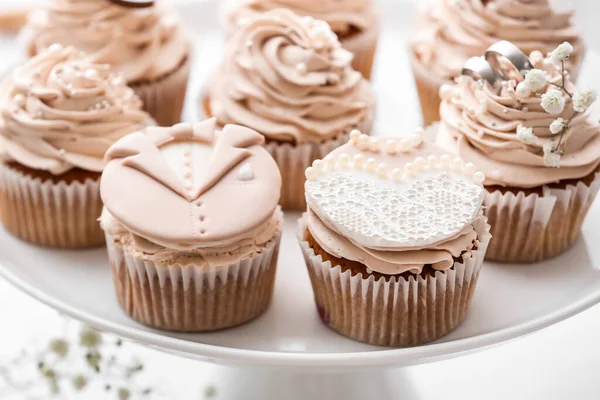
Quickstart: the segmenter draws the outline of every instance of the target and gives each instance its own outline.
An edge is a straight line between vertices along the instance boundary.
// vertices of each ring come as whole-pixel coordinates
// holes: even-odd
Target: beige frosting
[[[367,246],[359,241],[350,239],[335,228],[335,224],[324,215],[311,207],[311,202],[307,199],[309,204],[306,219],[307,228],[318,244],[327,252],[339,258],[360,262],[368,268],[381,274],[392,275],[408,272],[419,274],[425,265],[430,265],[437,270],[448,270],[454,265],[454,257],[469,257],[470,252],[477,243],[478,238],[473,225],[483,217],[480,211],[472,224],[463,227],[455,234],[423,247],[387,247]],[[382,152],[375,154],[369,151],[361,150],[355,145],[350,143],[343,146],[331,153],[332,158],[343,153],[348,154],[352,159],[354,155],[361,153],[366,158],[373,158],[379,163],[385,163],[390,169],[397,168],[403,168],[406,163],[414,161],[418,157],[426,157],[430,155],[440,155],[445,153],[442,149],[429,143],[425,142],[410,151],[392,155]]]
[[[344,35],[353,30],[364,31],[376,25],[377,16],[372,0],[346,0],[342,1],[336,0],[238,0],[228,14],[229,30],[234,32],[236,27],[243,25],[261,13],[280,8],[286,8],[301,16],[310,16],[327,22],[338,35]]]
[[[130,83],[155,80],[176,70],[189,55],[190,47],[182,22],[167,5],[165,0],[157,0],[156,6],[144,8],[122,7],[108,0],[52,0],[47,7],[33,13],[26,31],[30,54],[36,54],[55,43],[74,47],[87,53],[91,62],[111,64]]]
[[[358,127],[367,133],[371,129],[374,100],[369,83],[351,68],[352,55],[340,47],[339,42],[324,22],[299,17],[286,10],[275,10],[261,15],[239,31],[228,43],[224,60],[211,81],[209,91],[212,112],[221,124],[236,123],[253,128],[273,141],[297,143],[318,142],[332,138]]]
[[[509,93],[507,84],[499,91],[465,76],[458,79],[449,98],[443,101],[440,109],[442,120],[438,136],[438,144],[446,148],[454,148],[459,156],[465,160],[475,163],[486,175],[485,184],[529,188],[536,187],[566,179],[582,178],[595,170],[600,162],[600,124],[590,116],[589,110],[575,117],[563,139],[565,155],[561,157],[560,168],[549,168],[544,165],[543,146],[558,141],[558,135],[553,135],[548,127],[558,117],[568,120],[574,113],[572,102],[568,101],[564,111],[559,115],[550,115],[543,110],[540,97],[535,95],[519,102],[513,94]],[[538,138],[534,143],[527,145],[522,143],[517,139],[516,132],[519,125],[535,127],[534,132]],[[560,74],[558,69],[546,61],[541,61],[538,56],[535,67],[546,71],[554,83],[560,83]],[[567,87],[571,93],[575,92],[575,86],[567,80]]]
[[[168,250],[188,252],[203,249],[204,253],[221,252],[264,244],[280,229],[280,216],[276,213],[281,184],[281,176],[273,159],[263,147],[264,137],[250,129],[235,125],[227,125],[222,132],[217,132],[215,119],[194,124],[179,124],[169,128],[147,128],[144,134],[140,132],[127,136],[113,146],[107,153],[108,163],[101,180],[101,196],[107,211],[102,220],[103,229],[118,233],[121,225],[137,248],[147,254],[169,255]],[[173,146],[190,147],[182,155],[167,151]],[[181,172],[174,169],[175,163],[182,166]]]
[[[552,9],[549,0],[441,0],[440,2],[426,9],[417,20],[411,46],[422,65],[444,79],[449,79],[460,74],[464,63],[468,58],[481,55],[491,45],[500,40],[507,40],[513,43],[527,53],[539,50],[546,54],[565,41],[570,42],[576,49],[572,57],[574,62],[581,60],[585,51],[584,45],[578,30],[572,24],[572,11],[560,12]]]
[[[0,86],[0,159],[17,162],[30,168],[47,171],[58,175],[76,167],[99,173],[104,167],[104,155],[107,149],[123,136],[143,128],[152,122],[148,114],[141,110],[142,104],[122,78],[112,72],[109,66],[91,63],[74,49],[57,47],[28,61],[25,65],[15,70]]]

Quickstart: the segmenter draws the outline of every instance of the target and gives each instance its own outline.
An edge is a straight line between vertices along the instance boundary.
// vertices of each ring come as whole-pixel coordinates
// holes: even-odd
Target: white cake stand
[[[594,239],[600,236],[600,203],[592,207],[581,237],[570,251],[555,259],[535,265],[506,265],[486,263],[467,319],[452,333],[432,344],[408,349],[389,349],[373,347],[341,337],[322,324],[316,313],[308,277],[295,234],[299,213],[287,213],[273,304],[265,315],[242,327],[214,333],[198,334],[181,334],[157,331],[135,323],[121,311],[115,297],[106,255],[103,249],[84,251],[61,251],[38,248],[19,241],[0,228],[0,274],[27,293],[62,312],[97,328],[161,350],[230,367],[217,369],[220,399],[329,399],[411,399],[411,383],[398,368],[460,356],[515,339],[542,329],[583,311],[600,301],[600,246],[594,246]],[[413,11],[409,4],[401,2],[384,2],[384,23],[374,84],[378,95],[377,133],[388,135],[410,134],[418,126],[420,113],[405,48],[406,31]],[[218,62],[222,51],[217,8],[213,2],[197,2],[181,6],[181,12],[196,35],[196,53],[186,117],[191,120],[196,118],[196,98],[209,72]],[[581,81],[600,88],[600,82],[592,73],[600,63],[600,56],[590,54]],[[15,41],[1,39],[0,46],[6,54],[15,54]]]

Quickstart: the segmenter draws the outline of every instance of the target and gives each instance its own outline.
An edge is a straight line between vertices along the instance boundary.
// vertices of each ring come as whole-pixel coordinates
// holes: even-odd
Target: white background
[[[407,394],[403,399],[417,399],[506,400],[536,399],[553,400],[595,400],[600,399],[600,307],[595,307],[579,316],[518,341],[477,354],[439,363],[409,368],[405,370],[413,385],[405,388]],[[62,319],[53,311],[22,294],[0,279],[0,366],[10,356],[15,354],[22,348],[40,346],[51,337],[61,333]],[[224,368],[188,360],[133,345],[128,347],[143,360],[146,366],[142,379],[159,388],[165,399],[173,400],[202,399],[205,385],[217,384],[217,396],[228,389],[219,386],[219,374]],[[600,13],[600,3],[595,0],[581,0],[575,2],[582,28],[592,48],[600,50],[600,37],[597,26]],[[104,392],[91,390],[77,396],[71,395],[66,398],[97,400],[107,398]],[[20,7],[30,2],[22,0],[0,0],[0,7]],[[252,400],[257,398],[248,392],[246,399]],[[16,395],[10,399],[25,399],[24,395]]]

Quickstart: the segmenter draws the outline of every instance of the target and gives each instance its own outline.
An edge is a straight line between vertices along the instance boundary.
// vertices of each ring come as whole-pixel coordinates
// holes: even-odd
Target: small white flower
[[[545,71],[538,69],[532,69],[527,72],[525,76],[525,81],[528,84],[531,91],[536,92],[542,89],[546,86],[547,81],[546,79],[546,75]]]
[[[549,58],[552,64],[560,66],[562,62],[567,61],[574,49],[572,45],[568,42],[565,42],[560,45],[554,50],[550,53]]]
[[[535,134],[533,132],[533,128],[529,127],[525,127],[525,126],[520,124],[517,128],[517,132],[516,136],[519,141],[525,144],[530,144],[534,142],[537,138]]]
[[[523,81],[518,84],[516,88],[516,92],[517,98],[521,99],[525,99],[531,96],[532,89],[531,88],[528,82],[524,81]]]
[[[50,347],[51,352],[55,353],[57,355],[62,358],[66,357],[69,351],[69,343],[62,339],[53,339],[50,343],[49,347]]]
[[[597,97],[597,93],[595,89],[587,89],[582,91],[575,94],[573,98],[573,108],[578,112],[584,112],[596,101]]]
[[[544,110],[548,113],[552,115],[560,114],[564,109],[566,102],[565,98],[560,90],[554,88],[550,88],[546,93],[542,95],[541,101],[541,105]]]
[[[94,349],[102,344],[102,337],[100,333],[92,328],[84,327],[80,333],[80,345],[89,349]]]
[[[543,147],[544,159],[544,163],[546,167],[553,167],[558,168],[560,162],[561,156],[559,152],[554,150],[554,143],[546,143]]]
[[[559,118],[554,121],[551,124],[549,128],[552,134],[556,134],[561,133],[565,128],[566,126],[566,122],[563,118]]]

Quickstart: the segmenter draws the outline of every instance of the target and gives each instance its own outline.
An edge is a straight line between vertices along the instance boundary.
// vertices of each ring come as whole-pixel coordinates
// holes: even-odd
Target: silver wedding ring
[[[509,61],[514,68],[514,71],[523,79],[526,72],[534,68],[528,57],[516,46],[510,42],[506,41],[499,41],[488,48],[485,53],[485,59],[492,67],[498,71],[503,71],[509,65],[500,63],[502,57]],[[509,75],[508,73],[504,73],[505,77]]]
[[[482,57],[471,57],[464,65],[462,71],[462,75],[470,76],[476,80],[484,80],[488,82],[492,87],[495,86],[496,82],[503,80],[504,78],[500,72],[496,69],[487,61]]]

